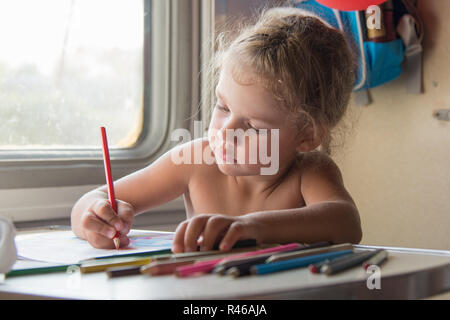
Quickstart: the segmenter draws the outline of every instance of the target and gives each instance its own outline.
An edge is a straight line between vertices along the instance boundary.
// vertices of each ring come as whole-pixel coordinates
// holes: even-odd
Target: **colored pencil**
[[[180,266],[191,264],[204,260],[206,257],[198,256],[193,258],[186,258],[170,259],[159,261],[152,261],[151,263],[131,268],[118,269],[117,272],[113,272],[111,276],[114,277],[119,277],[122,275],[126,276],[130,274],[136,274],[138,269],[140,273],[153,276],[162,275],[173,274],[176,268]],[[227,254],[219,251],[222,257]],[[106,270],[109,271],[109,269]]]
[[[226,258],[222,258],[204,261],[196,263],[192,265],[178,267],[176,270],[176,275],[180,277],[188,276],[195,273],[202,272],[209,272],[213,270],[217,263],[221,262],[225,259],[232,259],[244,257],[249,256],[253,256],[266,253],[279,252],[289,250],[300,247],[301,245],[297,243],[290,243],[290,244],[253,251],[234,255]]]
[[[227,250],[226,252],[218,250],[219,243],[218,242],[212,250],[204,251],[200,251],[200,246],[197,247],[197,251],[189,252],[176,253],[160,254],[154,256],[154,260],[157,261],[170,260],[182,258],[182,259],[215,255],[222,255],[226,253],[233,253]],[[255,239],[250,239],[246,240],[240,240],[235,243],[231,250],[235,252],[241,252],[247,250],[238,250],[241,249],[247,249],[250,247],[256,247],[257,243]]]
[[[115,254],[113,255],[104,256],[87,259],[82,261],[83,262],[94,261],[99,260],[110,259],[126,257],[139,257],[144,258],[149,257],[151,256],[154,260],[156,256],[165,255],[171,252],[171,249],[167,249],[153,250],[150,249],[149,251],[140,252],[128,253],[123,254],[123,250],[120,255]]]
[[[242,264],[244,265],[235,266],[230,268],[226,271],[226,275],[231,276],[235,278],[243,276],[251,275],[251,268],[256,265],[254,264]]]
[[[210,261],[210,255],[203,256],[193,256],[179,257],[171,259],[156,260],[147,265],[141,267],[141,272],[146,274],[153,275],[158,275],[171,274],[175,272],[177,267],[190,264],[198,263],[202,261]],[[216,260],[229,257],[231,253],[225,253],[220,251],[216,251],[214,255]]]
[[[190,264],[199,263],[203,261],[212,261],[211,256],[213,256],[215,260],[223,259],[227,259],[231,256],[236,255],[236,252],[242,252],[242,249],[236,249],[237,251],[232,252],[214,251],[210,251],[208,255],[186,255],[180,256],[180,254],[173,255],[173,258],[159,260],[158,258],[148,265],[142,267],[141,270],[142,273],[146,273],[152,275],[171,274],[175,272],[177,267]]]
[[[308,268],[309,268],[310,272],[314,274],[318,274],[321,273],[321,267],[326,264],[327,264],[332,261],[345,258],[348,256],[341,256],[343,257],[338,257],[330,258],[320,262],[312,264],[310,264]]]
[[[111,259],[94,260],[87,262],[83,262],[80,267],[81,273],[89,273],[105,271],[109,268],[129,266],[142,266],[148,264],[152,261],[151,257],[142,258],[136,257],[130,257],[122,258],[119,257]]]
[[[250,274],[250,269],[252,266],[264,263],[267,258],[264,256],[259,256],[261,257],[256,257],[245,260],[241,260],[240,263],[235,263],[226,265],[226,267],[216,267],[221,269],[218,270],[219,275],[221,272],[222,274],[231,275],[235,277],[246,275]]]
[[[340,251],[345,250],[349,250],[353,249],[353,245],[349,243],[344,243],[346,244],[342,244],[325,247],[315,248],[307,250],[298,250],[293,252],[283,253],[273,255],[266,260],[266,263],[275,262],[286,260],[303,257],[323,253]]]
[[[229,268],[226,272],[226,276],[227,275],[231,276],[235,278],[243,276],[249,275],[252,273],[250,272],[251,266],[235,266],[237,267],[233,267]]]
[[[264,263],[267,258],[272,254],[268,253],[270,254],[266,254],[248,257],[243,257],[245,258],[226,260],[221,262],[216,265],[213,271],[216,274],[220,275],[224,275],[228,270],[229,269],[233,267],[246,266],[246,265],[251,266],[257,264]]]
[[[245,268],[249,269],[252,265],[259,264],[265,262],[270,258],[274,256],[299,252],[304,250],[309,251],[315,248],[319,248],[332,245],[328,242],[321,242],[302,246],[289,250],[283,251],[283,253],[276,254],[271,253],[267,253],[262,255],[258,255],[253,257],[248,257],[233,259],[226,259],[222,262],[218,263],[213,272],[221,275],[226,274],[229,268],[236,267],[240,267],[241,269]],[[263,259],[266,258],[266,260]]]
[[[267,248],[255,251],[242,253],[243,254],[238,254],[227,257],[218,263],[218,265],[223,265],[228,263],[229,262],[247,258],[252,257],[258,257],[263,255],[270,256],[277,253],[284,252],[289,252],[299,250],[301,250],[304,246],[300,244],[296,243],[292,243],[290,244],[272,247]]]
[[[109,200],[111,204],[113,210],[117,215],[117,205],[115,197],[114,186],[112,175],[110,159],[109,150],[106,133],[105,127],[101,127],[102,145],[105,174],[107,183]],[[118,250],[120,246],[120,233],[121,232],[117,231],[113,238],[113,240],[116,250]]]
[[[140,272],[143,274],[146,274],[154,276],[161,275],[173,274],[175,272],[176,268],[181,266],[188,265],[195,263],[195,262],[199,260],[193,259],[187,259],[183,260],[163,262],[153,262],[140,268]]]
[[[379,266],[387,260],[388,256],[388,251],[384,249],[378,249],[376,254],[371,258],[363,263],[362,267],[366,270],[372,265]]]
[[[155,255],[153,258],[154,261],[162,262],[169,261],[174,261],[186,259],[193,259],[206,260],[210,259],[221,258],[234,255],[238,253],[248,252],[248,249],[244,248],[239,248],[237,249],[233,249],[230,251],[226,251],[226,252],[218,250],[200,251],[190,252],[186,252],[174,254],[167,254]]]
[[[113,278],[127,276],[133,275],[137,275],[141,274],[139,266],[127,266],[123,267],[109,268],[106,271],[108,278]]]
[[[358,252],[341,259],[337,259],[326,264],[321,267],[320,272],[327,275],[331,275],[339,272],[344,271],[362,263],[367,260],[374,256],[377,252],[376,250],[374,251],[368,251]]]
[[[349,254],[348,256],[336,257],[332,259],[327,259],[323,261],[317,262],[319,263],[311,264],[309,267],[309,269],[311,273],[318,274],[322,273],[321,269],[324,265],[328,264],[332,261],[341,261],[346,259],[351,256]]]
[[[309,244],[307,244],[300,248],[299,250],[307,250],[311,249],[324,247],[331,246],[332,244],[331,242],[323,241],[324,242],[320,242]]]
[[[321,273],[320,270],[322,266],[331,261],[330,259],[326,259],[326,260],[316,263],[312,264],[310,264],[308,268],[309,268],[310,272],[314,274],[318,274]]]
[[[255,265],[251,267],[251,274],[259,275],[272,273],[280,271],[289,270],[289,269],[306,267],[313,263],[315,263],[331,258],[339,256],[348,255],[354,252],[351,250],[345,250],[343,251],[331,252],[305,257],[298,258],[276,262],[269,263],[263,264]]]
[[[79,267],[79,264],[65,264],[63,265],[53,265],[37,267],[14,269],[10,271],[6,274],[6,278],[20,276],[28,275],[43,274],[61,272],[67,272],[68,267]]]
[[[219,255],[223,254],[224,253],[218,250],[209,250],[207,251],[203,251],[185,252],[179,253],[173,254],[175,253],[160,254],[156,255],[153,257],[155,261],[164,261],[180,259],[191,258],[203,257]]]

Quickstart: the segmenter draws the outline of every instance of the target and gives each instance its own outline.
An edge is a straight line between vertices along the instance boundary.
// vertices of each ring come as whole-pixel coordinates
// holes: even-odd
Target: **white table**
[[[178,278],[172,275],[153,277],[140,275],[109,279],[105,272],[88,274],[74,273],[57,273],[6,278],[0,285],[0,299],[43,299],[47,298],[66,299],[421,299],[450,291],[450,251],[429,250],[383,247],[389,251],[389,260],[381,266],[380,289],[368,289],[367,280],[369,274],[359,267],[331,276],[311,274],[307,268],[297,269],[261,276],[249,276],[236,279],[212,274],[182,278]],[[356,246],[357,249],[373,249],[382,247]]]

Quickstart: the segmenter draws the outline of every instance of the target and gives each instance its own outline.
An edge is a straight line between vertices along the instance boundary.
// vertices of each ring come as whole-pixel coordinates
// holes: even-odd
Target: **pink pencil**
[[[188,276],[195,273],[202,272],[208,272],[212,271],[217,264],[223,261],[230,259],[234,259],[262,254],[280,252],[292,250],[302,247],[297,242],[288,244],[270,248],[233,255],[228,257],[210,260],[198,262],[191,265],[183,266],[176,268],[176,275],[180,277]]]

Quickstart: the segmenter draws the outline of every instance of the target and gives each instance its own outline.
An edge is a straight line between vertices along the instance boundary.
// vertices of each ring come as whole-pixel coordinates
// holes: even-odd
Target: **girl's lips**
[[[231,146],[223,142],[219,145],[215,145],[213,150],[216,157],[216,158],[221,160],[226,164],[232,164],[236,163],[236,161],[232,153],[233,153],[233,146]],[[227,153],[227,149],[232,152]]]

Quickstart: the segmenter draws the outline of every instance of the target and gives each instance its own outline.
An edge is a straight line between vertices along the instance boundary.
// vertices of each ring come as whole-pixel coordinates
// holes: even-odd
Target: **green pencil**
[[[79,264],[69,264],[67,265],[56,265],[41,267],[24,268],[12,270],[8,273],[6,274],[6,278],[27,275],[42,274],[61,272],[66,272],[67,268],[73,266],[79,267],[81,265]]]
[[[81,262],[84,262],[94,260],[111,259],[115,258],[134,257],[148,257],[157,255],[168,254],[172,252],[171,249],[163,249],[155,251],[150,251],[134,253],[116,255],[102,256],[84,260]]]

